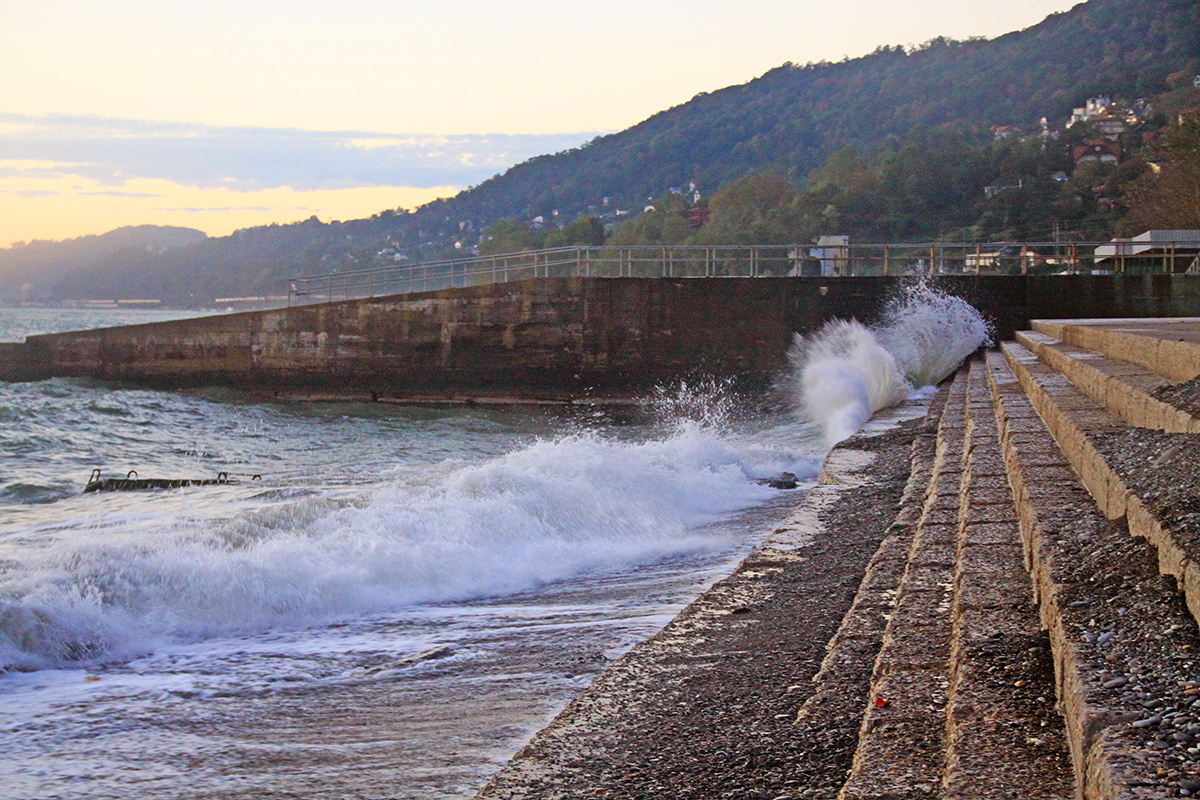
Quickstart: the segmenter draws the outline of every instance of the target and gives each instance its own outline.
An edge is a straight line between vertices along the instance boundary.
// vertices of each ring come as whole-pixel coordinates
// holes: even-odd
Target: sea
[[[860,428],[921,414],[929,388],[988,337],[986,322],[964,302],[923,286],[911,289],[873,329],[848,320],[796,341],[772,398],[742,395],[717,378],[661,387],[632,405],[608,407],[397,406],[372,403],[267,403],[216,390],[160,392],[73,378],[0,385],[0,775],[3,798],[469,798],[608,664],[654,633],[758,545],[803,498],[831,444]],[[0,341],[21,341],[27,335],[194,316],[194,312],[0,308]],[[90,479],[127,477],[223,480],[214,484],[144,491],[84,493]],[[799,487],[784,491],[759,482],[786,472],[797,476]]]

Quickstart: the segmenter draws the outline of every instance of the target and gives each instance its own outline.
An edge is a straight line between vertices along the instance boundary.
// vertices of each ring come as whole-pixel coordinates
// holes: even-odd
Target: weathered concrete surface
[[[638,393],[657,383],[702,373],[741,376],[764,383],[782,363],[794,330],[812,330],[828,317],[876,315],[888,288],[873,281],[829,283],[823,296],[817,284],[748,279],[708,280],[548,279],[144,325],[29,337],[24,361],[42,366],[41,376],[90,376],[168,388],[214,385],[294,393],[437,399],[493,395],[558,399]]]
[[[497,397],[562,400],[636,395],[657,384],[700,375],[736,376],[751,384],[766,385],[784,365],[793,332],[809,333],[834,317],[873,321],[911,279],[909,278],[547,279],[33,337],[23,345],[0,348],[0,380],[33,380],[56,376],[84,376],[170,389],[210,385],[227,386],[280,396],[431,400]],[[997,338],[1009,338],[1033,317],[1200,315],[1200,276],[961,276],[937,278],[936,284],[976,305],[995,325]]]
[[[1163,579],[1174,570],[1161,543],[1140,530],[1134,518],[1102,513],[1108,498],[1088,498],[1088,477],[1080,471],[1083,449],[1100,428],[1072,429],[1066,407],[1082,408],[1087,404],[1065,388],[1053,397],[1033,384],[1048,371],[1009,344],[1005,353],[988,353],[988,366],[1009,480],[1016,500],[1027,566],[1055,656],[1058,703],[1064,719],[1080,798],[1151,798],[1189,796],[1200,790],[1200,767],[1190,734],[1175,729],[1176,720],[1186,729],[1194,723],[1193,697],[1197,694],[1194,653],[1198,645],[1196,623],[1175,580]]]
[[[1186,381],[1200,375],[1200,319],[1188,317],[1171,319],[1075,319],[1031,320],[1034,329],[1076,347],[1098,352],[1123,362],[1141,367],[1173,381]]]

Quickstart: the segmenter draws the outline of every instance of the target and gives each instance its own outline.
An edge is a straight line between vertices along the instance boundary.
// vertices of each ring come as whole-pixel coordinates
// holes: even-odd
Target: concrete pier
[[[766,386],[786,362],[786,352],[795,332],[808,333],[834,317],[872,322],[912,278],[710,278],[664,279],[552,278],[32,337],[22,344],[0,346],[0,380],[19,381],[55,377],[87,377],[166,389],[221,385],[272,397],[369,399],[419,402],[482,398],[505,398],[560,401],[638,396],[653,386],[702,375],[735,376],[749,385]],[[998,339],[1009,338],[1037,317],[1153,317],[1200,315],[1200,277],[1184,275],[1066,275],[1062,276],[959,276],[938,278],[933,283],[973,303],[995,325]]]

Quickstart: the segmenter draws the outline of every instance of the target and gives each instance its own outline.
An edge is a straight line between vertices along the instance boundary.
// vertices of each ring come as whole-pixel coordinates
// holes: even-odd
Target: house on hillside
[[[998,125],[991,128],[994,140],[997,141],[1014,137],[1019,138],[1023,135],[1020,128],[1010,125],[1006,125],[1000,126]]]
[[[1122,153],[1120,146],[1114,142],[1104,141],[1093,141],[1085,144],[1076,146],[1073,150],[1073,158],[1077,167],[1086,163],[1098,163],[1115,164],[1119,163]]]
[[[698,229],[707,223],[711,215],[711,211],[709,207],[705,205],[696,205],[684,210],[683,215],[693,229]]]
[[[1109,140],[1114,142],[1129,129],[1130,124],[1135,124],[1140,118],[1139,112],[1133,109],[1124,110],[1113,104],[1110,97],[1104,95],[1088,99],[1084,107],[1074,109],[1071,119],[1067,124],[1068,128],[1077,123],[1086,122],[1095,125]]]
[[[1004,191],[1012,191],[1019,190],[1024,188],[1024,178],[1019,178],[1014,182],[1010,180],[999,179],[985,186],[984,191],[985,197],[990,199],[995,195]]]
[[[1093,256],[1097,267],[1117,272],[1158,273],[1180,273],[1197,274],[1200,270],[1200,230],[1150,230],[1131,238],[1118,238],[1096,248]]]
[[[1112,104],[1111,98],[1106,95],[1101,95],[1087,100],[1084,107],[1074,108],[1071,119],[1067,124],[1068,128],[1079,122],[1087,122],[1109,114],[1109,108]]]

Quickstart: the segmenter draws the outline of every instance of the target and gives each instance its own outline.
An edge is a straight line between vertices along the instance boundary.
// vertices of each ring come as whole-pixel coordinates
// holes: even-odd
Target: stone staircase
[[[927,487],[920,499],[911,491],[897,524],[913,528],[906,561],[878,652],[852,770],[837,798],[1150,798],[1200,795],[1200,645],[1195,618],[1200,610],[1200,468],[1199,419],[1171,402],[1170,383],[1200,375],[1200,340],[1185,323],[1144,324],[1134,331],[1096,325],[1037,322],[1030,331],[962,367],[947,388],[931,465],[914,456],[913,480]],[[864,580],[863,603],[879,593]],[[835,636],[830,658],[842,644]]]
[[[776,713],[770,735],[795,742],[786,791],[769,794],[681,792],[673,796],[801,797],[828,800],[967,800],[971,798],[1157,798],[1200,796],[1200,438],[1200,393],[1187,383],[1200,374],[1200,320],[1042,321],[999,348],[973,357],[940,389],[911,445],[911,466],[894,521],[884,532],[794,716]],[[508,768],[480,797],[568,797],[552,749],[534,743],[539,791],[531,792],[509,776],[535,767]],[[619,663],[589,689],[593,705],[618,691],[604,682],[632,686]],[[655,793],[597,781],[595,795],[642,797]],[[846,753],[837,764],[815,752],[814,740]],[[713,633],[733,617],[718,617],[697,639],[711,646]],[[559,727],[558,741],[585,741],[584,730]],[[661,704],[647,714],[665,727],[672,711]],[[812,537],[839,535],[837,528],[812,528]],[[832,487],[820,486],[805,503],[811,505]],[[752,570],[714,588],[727,591]],[[610,715],[592,728],[606,729],[620,717]],[[835,450],[826,466],[849,455]],[[745,786],[756,785],[748,766]]]
[[[1016,505],[1009,485],[985,362],[977,360],[960,371],[947,388],[932,461],[928,470],[914,457],[914,483],[925,486],[901,512],[898,523],[912,527],[909,550],[891,554],[903,566],[878,654],[853,766],[838,798],[897,798],[1070,797],[1073,783],[1065,754],[1063,726],[1054,718],[1054,671],[1031,591]]]

